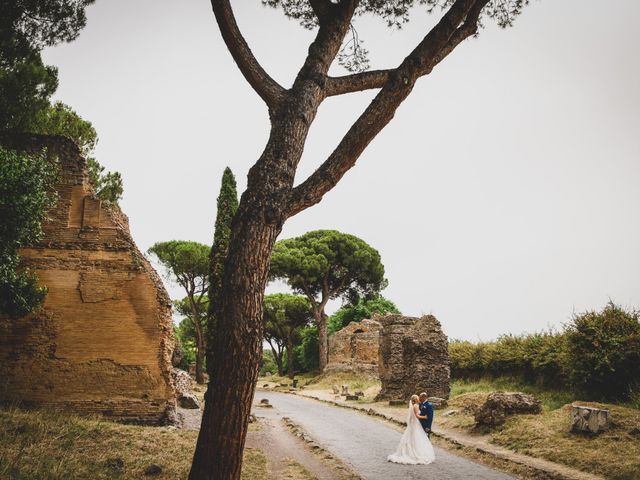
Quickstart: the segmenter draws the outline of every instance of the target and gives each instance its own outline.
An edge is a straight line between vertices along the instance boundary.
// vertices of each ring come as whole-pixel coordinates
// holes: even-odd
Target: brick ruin
[[[331,372],[351,371],[376,376],[378,372],[378,346],[379,332],[382,326],[377,320],[363,320],[359,322],[352,322],[329,337],[329,356],[326,371]]]
[[[0,402],[37,406],[44,405],[62,406],[78,413],[100,413],[117,420],[151,424],[161,423],[175,408],[175,392],[171,375],[171,355],[174,343],[170,299],[158,275],[136,246],[130,234],[127,217],[116,207],[95,197],[86,172],[86,163],[74,143],[62,137],[24,135],[0,140],[5,147],[26,151],[46,149],[48,157],[59,159],[60,174],[57,186],[58,200],[43,226],[44,236],[38,243],[20,251],[23,265],[37,272],[40,283],[47,286],[48,292],[42,310],[17,320],[0,316]]]
[[[388,315],[380,319],[381,327],[379,345],[379,372],[382,388],[376,400],[408,400],[411,395],[425,391],[432,397],[448,398],[450,391],[450,370],[448,358],[448,338],[442,331],[439,321],[433,315],[427,315],[420,318],[408,317],[400,315]]]
[[[383,386],[377,400],[407,400],[412,394],[427,391],[430,397],[448,398],[450,390],[450,370],[448,356],[448,340],[436,318],[430,315],[417,318],[398,315],[387,315],[383,317],[374,315],[374,319],[351,323],[329,337],[329,361],[325,371],[330,372],[354,372],[379,377]]]

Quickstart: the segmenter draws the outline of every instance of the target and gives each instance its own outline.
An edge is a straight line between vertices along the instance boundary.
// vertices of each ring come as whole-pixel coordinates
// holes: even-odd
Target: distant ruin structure
[[[24,135],[13,138],[0,138],[1,145],[23,151],[47,150],[47,154],[59,162],[60,174],[57,186],[58,200],[43,227],[44,236],[40,242],[20,251],[23,264],[37,273],[40,284],[47,286],[48,292],[42,310],[19,319],[0,317],[0,403],[17,402],[26,405],[46,405],[63,406],[77,413],[101,413],[114,419],[149,424],[161,423],[175,408],[176,396],[171,375],[171,355],[174,346],[170,299],[158,275],[136,246],[129,232],[128,219],[118,208],[94,196],[86,170],[86,163],[74,143],[63,137]]]
[[[377,377],[378,373],[378,365],[379,335],[382,325],[376,320],[365,319],[359,322],[352,322],[329,337],[329,345],[328,362],[326,372],[341,372],[345,371],[361,373]]]
[[[448,358],[448,340],[441,328],[439,321],[431,314],[419,318],[394,315],[382,316],[379,320],[382,326],[379,339],[379,356],[378,367],[382,388],[376,400],[408,400],[411,395],[426,391],[430,397],[448,398],[450,391],[450,370]]]

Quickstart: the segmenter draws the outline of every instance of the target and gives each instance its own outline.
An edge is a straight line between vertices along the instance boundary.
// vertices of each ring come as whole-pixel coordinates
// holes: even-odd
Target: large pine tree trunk
[[[213,363],[209,367],[211,377],[205,397],[205,409],[189,479],[223,480],[240,478],[243,449],[262,349],[262,303],[271,249],[280,230],[279,226],[265,224],[261,218],[247,218],[231,247],[226,265],[221,307],[216,326],[219,332],[209,360]]]
[[[247,189],[243,194],[233,222],[231,243],[225,264],[220,304],[216,313],[216,330],[207,360],[210,377],[209,385],[205,397],[205,408],[189,480],[235,480],[240,478],[243,450],[262,351],[262,307],[271,252],[287,216],[288,198],[295,175],[295,161],[285,161],[292,156],[299,160],[308,130],[305,116],[289,113],[273,126],[269,142],[261,158],[249,172]]]
[[[339,9],[342,17],[319,29],[317,38],[309,49],[309,55],[294,84],[270,110],[271,133],[262,156],[249,171],[247,185],[233,220],[231,242],[225,263],[220,304],[215,307],[216,330],[207,360],[210,374],[209,386],[205,395],[205,409],[189,480],[240,480],[243,451],[262,349],[262,307],[272,249],[286,219],[291,214],[290,199],[297,166],[301,158],[309,128],[325,95],[322,82],[348,28],[353,4]],[[221,18],[225,12],[218,11]]]

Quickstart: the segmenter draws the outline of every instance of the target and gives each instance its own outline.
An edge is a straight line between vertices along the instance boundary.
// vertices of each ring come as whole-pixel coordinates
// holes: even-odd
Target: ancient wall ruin
[[[88,179],[85,162],[74,143],[62,137],[36,136],[22,136],[0,139],[4,146],[21,150],[39,150],[45,147],[50,158],[59,160],[58,203],[43,226],[44,236],[40,242],[20,252],[23,264],[36,271],[40,283],[47,286],[48,291],[42,311],[19,319],[0,317],[0,401],[36,405],[63,405],[77,412],[101,413],[116,419],[146,423],[159,423],[175,406],[175,393],[171,377],[171,356],[173,341],[170,300],[157,274],[137,248],[130,235],[127,217],[117,208],[95,197]]]
[[[329,345],[328,364],[326,368],[327,372],[352,371],[377,376],[378,370],[378,358],[379,332],[382,326],[378,321],[365,319],[359,322],[353,322],[330,336],[328,341]]]
[[[436,318],[430,315],[417,318],[398,315],[388,315],[379,319],[382,326],[380,333],[379,361],[378,366],[382,387],[377,400],[408,400],[411,395],[426,391],[430,397],[448,398],[450,391],[450,370],[448,358],[448,340]]]

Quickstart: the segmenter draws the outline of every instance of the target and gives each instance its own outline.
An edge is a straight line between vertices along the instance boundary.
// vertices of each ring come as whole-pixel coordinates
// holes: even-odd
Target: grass
[[[176,480],[187,478],[198,432],[194,431],[179,430],[162,427],[148,427],[118,424],[98,419],[80,417],[49,410],[25,411],[9,407],[0,409],[0,478],[9,480],[106,479],[134,479],[145,478],[144,471],[151,463],[161,466],[162,472],[152,478]],[[245,453],[242,476],[244,480],[267,478],[267,460],[262,451],[255,449],[246,449]]]
[[[281,478],[289,480],[314,480],[315,478],[306,468],[294,460],[290,459],[285,459],[287,468]]]
[[[490,442],[533,457],[542,458],[578,469],[601,475],[607,478],[619,480],[640,479],[640,410],[625,405],[579,402],[569,392],[549,390],[525,385],[511,379],[486,379],[475,382],[454,380],[448,410],[459,410],[455,415],[447,416],[437,415],[436,423],[447,428],[455,428],[475,434],[486,434]],[[508,417],[505,425],[488,432],[476,430],[473,414],[474,409],[484,402],[488,393],[496,390],[511,391],[522,391],[532,394],[543,402],[543,412],[539,415],[516,415]],[[611,429],[597,436],[589,436],[570,433],[570,403],[576,403],[608,409],[611,413],[614,424]]]
[[[555,390],[538,386],[533,386],[509,377],[500,378],[480,379],[475,381],[471,381],[458,379],[452,381],[450,398],[454,398],[460,395],[470,393],[486,393],[498,391],[524,392],[532,395],[541,400],[544,410],[554,410],[560,408],[574,399],[572,392],[565,390]]]

